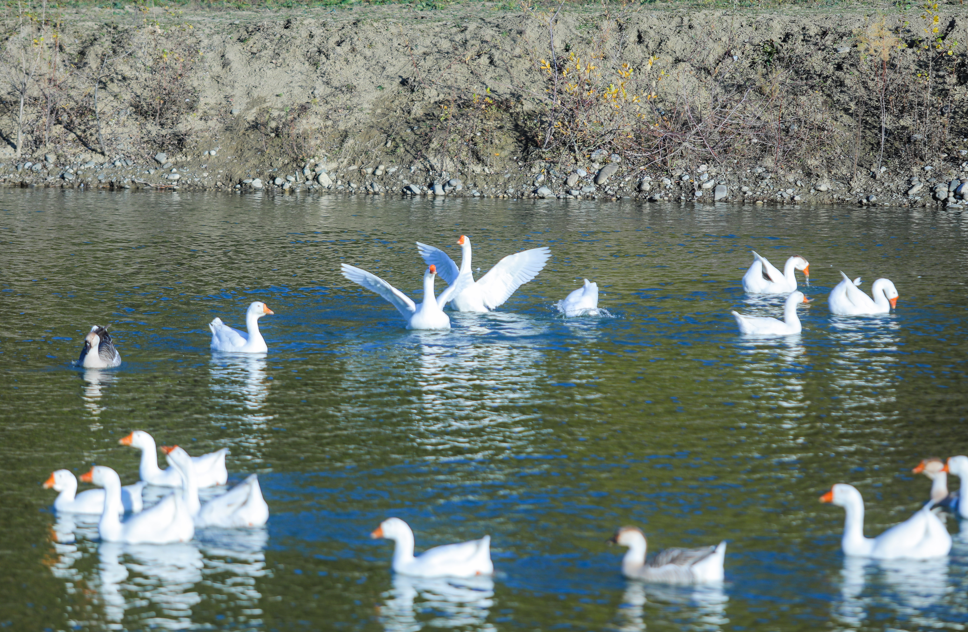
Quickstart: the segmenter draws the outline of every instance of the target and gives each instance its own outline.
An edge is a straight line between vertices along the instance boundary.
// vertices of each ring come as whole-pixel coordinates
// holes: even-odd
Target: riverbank
[[[188,11],[154,8],[93,8],[44,14],[26,25],[6,15],[3,71],[15,89],[5,96],[1,115],[0,182],[9,186],[153,188],[406,195],[727,201],[755,203],[849,203],[959,207],[968,191],[968,95],[968,11],[958,5],[900,10],[893,7],[771,12],[696,9],[663,6],[510,10],[496,4],[473,4],[426,11],[403,5],[272,11]]]

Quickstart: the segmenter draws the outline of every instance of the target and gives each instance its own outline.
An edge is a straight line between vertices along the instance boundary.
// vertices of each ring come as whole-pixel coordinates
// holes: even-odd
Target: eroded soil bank
[[[960,206],[968,178],[967,10],[954,6],[771,13],[673,8],[570,7],[511,11],[477,3],[424,12],[397,6],[276,13],[110,9],[5,16],[3,70],[7,79],[1,121],[0,177],[6,185],[74,187],[144,187],[408,195],[613,198],[631,196],[655,200],[850,203]]]

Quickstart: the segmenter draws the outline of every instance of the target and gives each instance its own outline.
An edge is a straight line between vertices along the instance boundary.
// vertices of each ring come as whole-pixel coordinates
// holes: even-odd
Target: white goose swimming
[[[796,291],[788,296],[785,302],[783,321],[769,317],[759,317],[742,315],[735,311],[731,312],[735,319],[740,333],[747,336],[775,337],[799,334],[803,329],[796,311],[799,304],[809,302],[802,292]]]
[[[794,270],[802,270],[805,276],[809,279],[809,262],[804,258],[798,255],[789,258],[786,262],[782,273],[766,259],[754,251],[751,251],[754,257],[754,262],[743,276],[742,283],[745,292],[763,294],[784,294],[796,291],[797,283]]]
[[[922,460],[919,465],[912,469],[912,473],[922,473],[932,481],[930,493],[930,502],[935,506],[954,513],[958,513],[960,496],[958,492],[949,493],[947,482],[947,471],[943,460],[933,457]]]
[[[628,578],[648,581],[677,584],[718,582],[724,579],[724,561],[726,546],[725,540],[717,545],[693,549],[672,548],[661,551],[651,559],[647,559],[647,540],[642,531],[635,527],[621,527],[608,542],[628,547],[622,562],[622,573]]]
[[[413,556],[414,546],[414,536],[412,530],[403,520],[396,518],[388,518],[371,534],[371,538],[384,538],[396,541],[392,565],[394,572],[419,577],[466,577],[492,574],[494,569],[489,550],[490,536],[485,536],[479,540],[440,546],[429,549],[417,557]]]
[[[847,275],[841,271],[842,281],[835,286],[828,297],[829,308],[833,314],[850,316],[886,314],[895,308],[899,295],[893,282],[885,278],[877,279],[872,285],[873,299],[857,287],[862,283],[860,278],[851,281]]]
[[[251,475],[242,482],[223,494],[215,497],[203,504],[199,501],[197,480],[193,460],[183,449],[177,446],[161,446],[170,463],[181,473],[183,481],[183,497],[194,519],[196,527],[220,527],[229,528],[262,526],[267,523],[269,515],[268,507],[262,495],[257,475]]]
[[[212,334],[211,351],[229,353],[266,353],[268,349],[265,341],[259,329],[258,319],[267,314],[275,314],[263,302],[255,301],[248,308],[246,314],[246,321],[247,333],[236,330],[224,324],[220,318],[216,317],[209,325]]]
[[[112,368],[121,365],[121,358],[113,343],[112,338],[106,329],[95,324],[85,338],[84,343],[77,365],[87,368]]]
[[[73,473],[66,469],[62,469],[53,472],[43,485],[44,489],[53,489],[59,493],[53,504],[55,511],[65,513],[92,514],[99,515],[103,513],[106,493],[104,489],[90,489],[77,493],[78,482]],[[143,507],[142,491],[146,483],[140,480],[137,484],[121,487],[122,512],[140,512]]]
[[[931,503],[927,504],[909,519],[890,528],[874,538],[867,538],[863,535],[864,505],[860,492],[849,484],[835,484],[832,489],[820,498],[821,502],[834,504],[843,507],[846,513],[842,549],[845,555],[881,559],[925,559],[947,555],[951,548],[952,539],[944,525],[931,511]]]
[[[379,295],[396,307],[407,322],[407,329],[450,329],[450,318],[442,311],[442,306],[454,296],[463,286],[463,282],[451,285],[435,297],[434,290],[434,282],[436,274],[436,265],[430,265],[423,277],[424,301],[417,305],[407,296],[379,277],[371,273],[347,264],[342,264],[341,269],[344,277]]]
[[[594,316],[599,316],[598,301],[599,293],[597,283],[584,279],[584,286],[573,291],[564,299],[557,304],[559,310],[565,317]]]
[[[519,287],[535,278],[545,266],[551,255],[549,247],[541,247],[520,252],[504,257],[482,277],[475,281],[473,277],[471,240],[463,234],[458,241],[462,249],[462,261],[459,269],[450,257],[438,248],[417,242],[418,251],[426,263],[436,266],[439,276],[452,286],[459,280],[465,281],[464,289],[450,298],[454,309],[463,312],[487,312],[495,309],[504,303]],[[449,301],[439,300],[440,305],[443,306]]]
[[[142,453],[139,469],[140,479],[154,486],[175,487],[182,487],[182,479],[177,470],[170,468],[162,470],[158,467],[156,443],[151,435],[143,431],[134,431],[118,441],[120,444],[140,449]],[[192,458],[195,465],[196,479],[199,487],[209,487],[226,484],[228,476],[225,460],[228,451],[226,447],[213,452]]]
[[[957,476],[961,479],[959,498],[968,498],[968,456],[953,456],[948,459],[943,471]],[[968,519],[968,501],[962,502],[958,501],[956,509],[953,509],[961,518]]]
[[[98,527],[100,538],[108,542],[143,543],[162,544],[190,541],[194,535],[194,522],[180,494],[170,494],[154,505],[138,513],[132,515],[123,522],[119,519],[122,508],[120,479],[113,469],[102,466],[95,466],[80,478],[84,482],[93,483],[104,488],[105,494],[104,508]]]

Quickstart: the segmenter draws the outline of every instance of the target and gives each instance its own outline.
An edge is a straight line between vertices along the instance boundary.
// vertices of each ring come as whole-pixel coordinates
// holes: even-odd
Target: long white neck
[[[642,568],[645,564],[647,549],[647,543],[644,537],[637,534],[629,544],[628,549],[622,560],[622,565],[623,573],[628,575],[633,574]]]
[[[424,289],[424,296],[423,305],[424,307],[431,306],[436,307],[437,305],[434,289],[434,285],[435,275],[427,271],[424,275],[423,281]]]
[[[192,459],[187,454],[183,452],[183,456],[177,461],[177,468],[182,477],[183,485],[183,498],[190,514],[194,516],[200,511],[200,503],[198,491],[197,477]]]
[[[795,288],[797,287],[797,281],[795,275],[796,257],[791,257],[786,261],[784,269],[784,279]]]
[[[148,436],[146,440],[148,445],[143,447],[139,470],[140,478],[145,481],[149,480],[156,477],[162,473],[158,466],[157,455],[157,447],[152,437]]]
[[[473,277],[472,266],[472,249],[470,240],[465,237],[465,242],[462,246],[462,259],[459,272],[462,274],[471,274]]]
[[[863,534],[864,514],[864,506],[863,501],[859,495],[851,498],[843,505],[845,512],[845,519],[844,534],[842,540],[842,549],[846,555],[864,556],[869,554],[873,546],[873,541],[865,538]]]
[[[890,302],[886,295],[887,281],[886,279],[878,279],[873,283],[871,291],[874,302],[879,308],[889,310],[890,308]]]
[[[939,472],[933,477],[930,496],[933,502],[938,503],[948,496],[947,477],[947,472]]]
[[[784,311],[784,321],[787,325],[795,327],[801,327],[797,311],[799,302],[791,297],[786,301]]]
[[[264,345],[264,339],[259,329],[258,323],[259,315],[253,311],[248,311],[246,317],[246,323],[248,335],[247,343],[252,346],[255,343],[261,343]]]
[[[99,522],[99,534],[102,540],[109,541],[116,541],[120,539],[122,525],[119,516],[123,514],[120,479],[115,475],[108,475],[104,481],[105,498],[103,512]]]
[[[58,503],[74,501],[78,484],[76,478],[72,477],[65,477],[64,487],[59,493],[55,501],[55,507]]]
[[[408,527],[397,534],[395,538],[395,546],[392,565],[395,570],[413,561],[414,557],[414,538],[412,530]]]

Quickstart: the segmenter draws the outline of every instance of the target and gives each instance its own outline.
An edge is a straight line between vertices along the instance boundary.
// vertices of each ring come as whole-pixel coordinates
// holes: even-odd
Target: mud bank
[[[400,195],[723,201],[754,203],[847,203],[960,207],[968,184],[968,83],[966,11],[960,7],[887,13],[871,10],[777,14],[663,8],[605,11],[597,8],[509,12],[492,5],[456,6],[444,10],[415,11],[398,6],[302,11],[290,14],[101,10],[48,16],[27,30],[6,19],[3,70],[12,81],[23,75],[25,88],[5,95],[1,117],[0,182],[9,186],[178,189]],[[23,47],[48,26],[59,35],[50,47]],[[35,72],[24,76],[23,49],[36,56]]]

